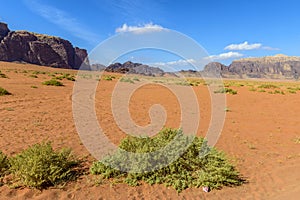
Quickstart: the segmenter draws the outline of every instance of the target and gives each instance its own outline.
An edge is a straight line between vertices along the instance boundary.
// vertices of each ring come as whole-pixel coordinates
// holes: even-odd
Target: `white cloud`
[[[236,52],[228,52],[226,53],[222,53],[218,55],[213,55],[206,57],[206,59],[217,60],[225,60],[234,58],[238,58],[243,56],[243,54]]]
[[[162,27],[162,26],[151,23],[144,24],[143,26],[129,26],[125,23],[120,27],[115,30],[116,33],[131,32],[138,34],[141,34],[151,32],[158,32],[163,30],[166,29]]]
[[[244,43],[238,44],[231,44],[225,47],[225,50],[251,50],[258,49],[262,47],[262,44],[260,43],[249,44],[246,40]]]
[[[194,64],[197,62],[193,59],[189,59],[185,60],[181,59],[180,60],[165,62],[152,63],[151,65],[158,66],[176,66],[189,65]]]
[[[33,0],[26,0],[25,2],[26,4],[31,10],[47,20],[52,23],[57,25],[63,29],[69,32],[76,37],[84,40],[94,44],[99,41],[99,39],[98,35],[90,31],[76,20],[76,19],[64,11],[52,6],[46,5]]]
[[[273,51],[277,51],[281,49],[278,48],[275,48],[267,46],[263,46],[262,49],[267,50]]]
[[[224,49],[227,50],[253,50],[257,49],[270,50],[270,51],[275,50],[280,50],[279,48],[275,48],[267,46],[264,46],[260,43],[249,44],[246,40],[244,43],[236,44],[231,44],[225,47]]]

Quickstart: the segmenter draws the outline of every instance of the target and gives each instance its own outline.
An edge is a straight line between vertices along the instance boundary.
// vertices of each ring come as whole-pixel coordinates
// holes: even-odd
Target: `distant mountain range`
[[[114,63],[108,66],[97,64],[90,65],[87,56],[87,51],[74,46],[68,41],[57,37],[25,31],[10,31],[6,23],[0,23],[0,60],[2,61],[15,62],[13,61],[23,62],[52,67],[72,69],[82,69],[105,70],[110,72],[138,74],[149,76],[164,76],[166,75],[177,76],[176,73],[164,72],[161,68],[153,67],[139,63],[134,63],[129,61],[122,64],[120,63]],[[211,62],[204,67],[203,71],[199,72],[191,70],[183,71],[178,72],[186,76],[212,76],[215,74],[219,74],[225,78],[260,78],[283,79],[299,79],[300,71],[300,57],[290,56],[279,54],[279,55],[256,58],[246,58],[234,61],[228,66],[222,64],[218,62]]]
[[[217,62],[213,62],[206,65],[202,73],[207,76],[216,72],[220,73],[222,77],[229,78],[259,78],[282,79],[298,79],[300,74],[300,57],[292,56],[288,56],[280,54],[273,56],[269,56],[257,58],[245,58],[238,60],[233,61],[228,67],[222,64]]]

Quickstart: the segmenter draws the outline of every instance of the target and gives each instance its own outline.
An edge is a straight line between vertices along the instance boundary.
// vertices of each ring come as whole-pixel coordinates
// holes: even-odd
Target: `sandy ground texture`
[[[300,132],[300,90],[295,94],[286,92],[285,95],[279,94],[271,94],[267,92],[249,91],[249,87],[245,86],[241,87],[231,86],[238,91],[237,95],[227,95],[227,108],[225,124],[216,147],[226,152],[232,159],[243,176],[247,179],[248,183],[238,187],[226,187],[220,190],[214,190],[208,193],[204,193],[201,188],[188,189],[179,194],[172,188],[167,188],[162,185],[151,186],[144,184],[137,187],[132,187],[110,181],[96,186],[97,177],[89,174],[81,176],[77,181],[69,183],[62,188],[50,188],[42,191],[26,188],[13,189],[6,185],[0,187],[0,199],[250,199],[297,199],[300,195],[300,146],[299,142]],[[73,82],[66,79],[62,80],[65,86],[59,87],[42,85],[42,82],[51,79],[51,75],[56,72],[76,74],[76,71],[57,69],[25,64],[0,62],[0,71],[8,76],[8,78],[0,78],[0,86],[8,90],[12,95],[0,97],[0,148],[6,155],[13,155],[33,144],[47,140],[52,141],[54,148],[71,147],[75,155],[86,160],[84,165],[87,169],[94,159],[87,150],[80,139],[75,127],[72,111],[72,102]],[[177,128],[180,122],[180,114],[179,103],[175,96],[166,88],[156,84],[150,84],[144,86],[136,91],[131,99],[129,108],[131,116],[138,125],[145,126],[150,122],[148,111],[152,104],[160,103],[165,109],[167,114],[166,126]],[[99,123],[110,140],[116,144],[126,136],[115,123],[111,109],[111,97],[117,79],[110,81],[103,80],[97,89],[95,105]],[[201,113],[198,135],[204,136],[207,130],[211,115],[209,92],[204,84],[193,88],[197,95]],[[47,73],[32,76],[34,71],[42,71]],[[296,84],[300,83],[278,82],[276,84]]]

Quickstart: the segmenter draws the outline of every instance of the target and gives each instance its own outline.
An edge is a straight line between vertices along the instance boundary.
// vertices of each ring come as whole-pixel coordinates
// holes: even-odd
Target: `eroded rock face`
[[[223,77],[249,78],[271,78],[294,79],[298,79],[300,72],[300,57],[292,56],[287,56],[279,54],[279,55],[263,57],[259,58],[246,58],[234,61],[228,67],[222,64],[217,62],[213,62],[206,65],[203,71],[203,74],[209,76],[209,74],[219,73]]]
[[[137,74],[149,76],[162,76],[164,75],[164,71],[159,68],[155,67],[150,67],[150,66],[138,63],[134,63],[130,61],[128,61],[122,64],[120,63],[115,63],[108,66],[105,70],[109,72],[126,73],[133,74]]]
[[[2,40],[6,35],[7,37],[7,35],[10,30],[8,28],[7,24],[3,23],[0,22],[0,40]]]
[[[70,42],[66,40],[56,37],[41,34],[33,33],[26,31],[9,31],[6,24],[0,23],[0,60],[5,61],[17,61],[30,63],[34,64],[54,67],[61,68],[78,69],[83,62],[87,67],[89,62],[85,60],[87,56],[87,51],[76,47],[74,48]]]
[[[247,58],[235,61],[229,66],[229,72],[240,75],[247,75],[248,77],[263,78],[267,77],[268,78],[298,78],[300,71],[300,57],[280,55],[270,56],[259,58]]]

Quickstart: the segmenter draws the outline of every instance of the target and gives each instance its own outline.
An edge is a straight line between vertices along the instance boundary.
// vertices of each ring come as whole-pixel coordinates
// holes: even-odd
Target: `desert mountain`
[[[84,61],[87,56],[87,52],[85,49],[81,49],[77,47],[73,47],[69,41],[57,37],[34,33],[26,31],[10,31],[6,23],[0,23],[0,60],[10,62],[14,61],[30,63],[40,65],[55,67],[59,68],[78,69]],[[89,64],[86,61],[85,64]]]
[[[294,79],[298,79],[300,72],[300,57],[292,56],[288,56],[280,54],[273,56],[269,56],[257,58],[245,58],[238,60],[233,61],[228,67],[220,63],[216,62],[210,63],[205,66],[203,73],[208,74],[216,72],[220,72],[223,77],[234,78],[234,77],[239,78],[273,78]]]
[[[128,61],[122,64],[120,63],[115,63],[108,66],[105,70],[109,72],[126,73],[133,74],[137,74],[149,76],[162,76],[164,75],[164,71],[161,69],[157,67],[150,67],[150,66],[139,63],[134,63],[130,61]]]

